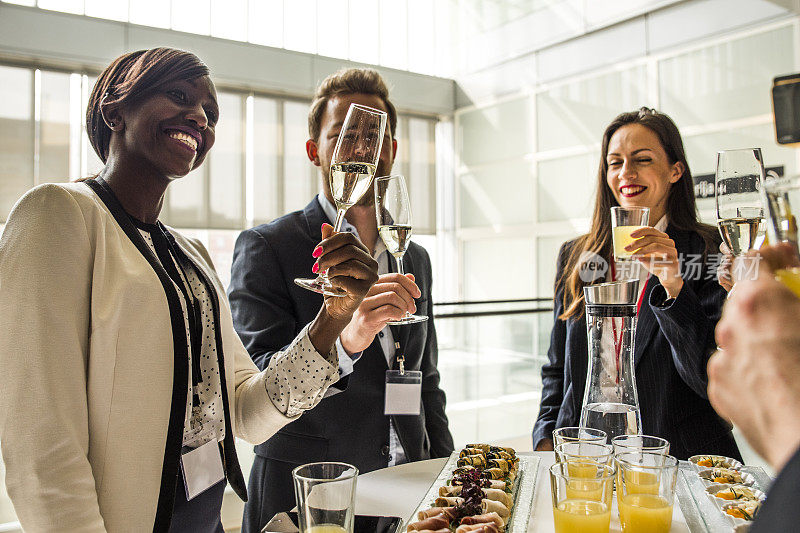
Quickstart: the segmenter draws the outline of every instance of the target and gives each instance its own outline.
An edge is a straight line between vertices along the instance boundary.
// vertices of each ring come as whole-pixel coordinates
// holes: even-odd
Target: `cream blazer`
[[[46,184],[29,191],[14,207],[0,242],[0,445],[6,470],[6,487],[25,532],[142,532],[162,529],[171,516],[176,463],[183,428],[188,360],[181,366],[165,291],[152,265],[129,238],[107,204],[87,183]],[[178,245],[212,284],[217,294],[226,390],[233,434],[253,444],[262,443],[291,420],[275,408],[265,389],[265,374],[258,371],[235,332],[224,290],[201,243],[174,234]]]

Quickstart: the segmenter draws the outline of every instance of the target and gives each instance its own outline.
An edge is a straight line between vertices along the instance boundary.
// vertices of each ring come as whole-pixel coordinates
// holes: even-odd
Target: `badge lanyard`
[[[621,355],[622,339],[624,332],[620,331],[618,337],[616,325],[614,318],[612,316],[612,331],[615,353],[616,379],[616,384],[619,385],[619,375],[621,363]],[[649,273],[640,292],[640,294],[637,302],[636,313],[637,318],[641,307],[645,291],[651,275]],[[611,261],[611,270],[612,280],[616,281],[615,261]]]
[[[420,415],[422,372],[418,371],[405,369],[405,360],[399,342],[395,341],[394,347],[399,370],[386,370],[385,415]]]

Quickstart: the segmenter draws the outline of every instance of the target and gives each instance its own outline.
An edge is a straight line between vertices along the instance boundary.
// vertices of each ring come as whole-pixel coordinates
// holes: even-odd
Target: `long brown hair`
[[[97,79],[88,101],[86,119],[87,134],[94,150],[102,161],[106,163],[112,131],[104,121],[101,108],[111,106],[119,107],[136,103],[150,96],[161,87],[176,80],[192,80],[209,75],[209,68],[195,55],[186,51],[168,48],[155,48],[127,53],[114,60]]]
[[[609,124],[602,137],[601,153],[597,175],[597,191],[590,232],[578,238],[571,249],[557,284],[564,284],[563,301],[564,312],[558,317],[565,320],[569,318],[579,319],[584,313],[583,281],[580,276],[580,262],[582,254],[589,252],[610,261],[612,254],[612,235],[610,208],[619,204],[607,184],[608,163],[607,158],[610,140],[618,129],[629,124],[641,124],[656,133],[671,165],[681,162],[685,170],[679,180],[671,185],[668,194],[666,213],[671,225],[681,230],[697,232],[704,240],[707,253],[715,248],[715,228],[699,222],[694,193],[693,179],[685,155],[683,143],[678,128],[668,116],[650,108],[642,107],[637,111],[622,113]]]

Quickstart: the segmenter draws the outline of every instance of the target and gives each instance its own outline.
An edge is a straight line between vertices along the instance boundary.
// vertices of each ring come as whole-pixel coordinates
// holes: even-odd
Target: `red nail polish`
[[[312,257],[317,258],[321,256],[323,251],[323,250],[321,246],[317,246],[314,250],[312,254]]]
[[[315,263],[312,268],[312,272],[315,273],[317,273],[319,270],[319,264],[317,263]]]

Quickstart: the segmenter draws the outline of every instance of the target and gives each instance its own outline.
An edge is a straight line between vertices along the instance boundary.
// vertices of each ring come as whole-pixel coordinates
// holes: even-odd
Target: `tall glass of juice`
[[[632,451],[616,455],[617,471],[617,498],[623,533],[668,533],[671,527],[678,467],[678,460],[671,456],[658,453]]]
[[[636,250],[625,250],[625,247],[633,243],[636,239],[631,237],[631,233],[638,229],[648,226],[649,218],[649,208],[645,207],[626,207],[616,206],[611,208],[612,237],[614,256],[615,261],[629,261]]]
[[[358,468],[345,463],[322,462],[302,465],[292,471],[294,482],[300,533],[353,533],[355,492]]]
[[[557,533],[608,533],[610,525],[610,512],[613,489],[614,467],[593,462],[572,465],[583,466],[580,477],[573,474],[569,467],[570,463],[556,463],[550,467],[550,475],[555,531]],[[595,475],[589,477],[587,468],[591,469]]]

